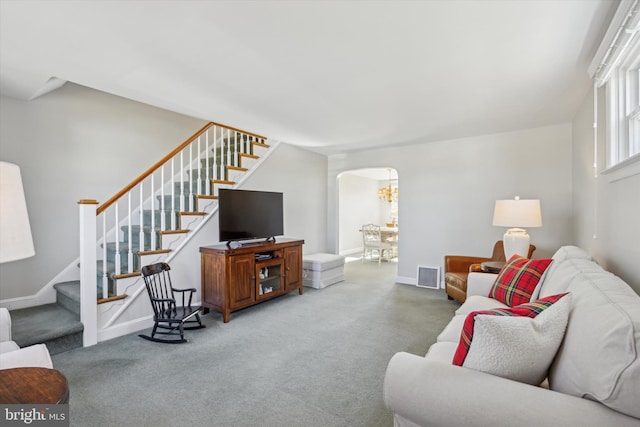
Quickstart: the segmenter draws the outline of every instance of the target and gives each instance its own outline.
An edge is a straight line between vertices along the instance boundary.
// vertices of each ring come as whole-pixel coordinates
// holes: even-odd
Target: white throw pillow
[[[566,327],[571,306],[571,295],[561,294],[506,309],[501,309],[473,312],[468,315],[454,359],[454,364],[517,381],[538,386],[546,377],[550,366],[562,341]]]

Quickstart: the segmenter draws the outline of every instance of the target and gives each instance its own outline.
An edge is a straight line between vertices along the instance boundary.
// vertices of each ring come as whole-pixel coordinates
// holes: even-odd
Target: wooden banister
[[[214,122],[209,122],[172,151],[166,155],[134,180],[109,199],[96,210],[96,215],[100,214],[124,195],[153,173],[165,163],[194,141],[197,138],[211,127],[216,126],[247,135],[260,139],[267,139],[266,137],[239,129]]]
[[[211,125],[213,125],[227,129],[241,133],[247,135],[255,137],[259,139],[267,139],[267,137],[240,129],[232,127],[215,122],[210,122]]]

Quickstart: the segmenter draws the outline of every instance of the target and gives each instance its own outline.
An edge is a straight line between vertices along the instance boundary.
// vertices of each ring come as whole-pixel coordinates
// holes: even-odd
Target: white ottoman
[[[344,281],[344,256],[322,253],[315,253],[317,254],[305,255],[303,258],[303,285],[311,288],[321,289],[333,284]]]

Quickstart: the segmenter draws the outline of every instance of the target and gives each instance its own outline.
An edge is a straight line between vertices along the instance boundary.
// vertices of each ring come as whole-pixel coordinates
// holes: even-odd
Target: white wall
[[[362,250],[362,235],[359,231],[363,224],[383,224],[385,220],[382,203],[376,196],[381,183],[377,180],[347,173],[342,173],[339,178],[338,207],[340,220],[339,225],[339,254],[346,254]]]
[[[603,267],[625,280],[636,292],[640,294],[640,174],[610,183],[608,176],[600,173],[598,178],[594,178],[593,163],[593,90],[585,99],[573,122],[573,204],[574,230],[576,244],[591,253]],[[605,165],[606,142],[605,107],[605,89],[598,92],[599,103],[598,108],[598,170],[602,171]]]
[[[542,206],[543,228],[528,230],[533,242],[538,248],[534,257],[551,256],[559,246],[572,243],[571,160],[571,124],[558,125],[506,133],[383,149],[368,150],[330,156],[328,177],[329,199],[328,248],[337,250],[337,234],[336,177],[345,170],[375,167],[394,167],[402,179],[402,192],[399,199],[399,254],[398,275],[401,280],[415,280],[417,265],[442,266],[444,254],[456,254],[490,256],[494,241],[501,239],[505,229],[491,226],[495,199],[511,198],[518,195],[524,198],[540,198]]]
[[[0,300],[33,295],[78,256],[78,199],[94,199],[103,202],[198,130],[206,121],[184,116],[73,84],[68,83],[60,89],[28,102],[0,96],[0,155],[2,160],[18,164],[21,168],[36,253],[32,258],[0,265]]]
[[[284,206],[284,232],[286,237],[304,239],[303,253],[307,254],[326,251],[326,235],[327,213],[326,209],[327,191],[326,181],[327,171],[327,157],[292,145],[281,143],[262,166],[258,169],[243,183],[242,188],[246,189],[283,192]]]

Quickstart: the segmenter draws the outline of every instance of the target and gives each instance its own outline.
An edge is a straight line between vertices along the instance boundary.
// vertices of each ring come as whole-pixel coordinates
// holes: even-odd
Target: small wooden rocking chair
[[[192,296],[196,289],[177,289],[172,286],[169,272],[170,268],[167,263],[156,263],[142,268],[142,273],[154,313],[154,325],[151,335],[138,335],[142,338],[152,341],[166,343],[183,343],[188,341],[184,338],[184,330],[198,329],[203,328],[199,314],[200,307],[191,307]],[[179,338],[166,339],[156,338],[155,334],[161,334],[175,336],[179,334]],[[182,293],[182,306],[177,306],[174,293]],[[157,328],[169,330],[161,333]],[[185,326],[185,324],[198,324],[195,326]],[[185,303],[188,292],[188,299]]]

